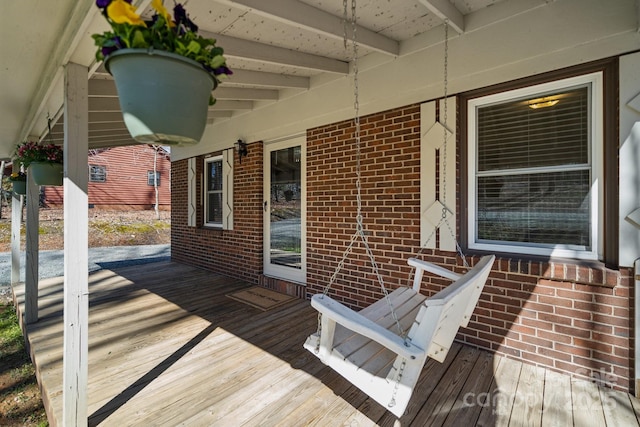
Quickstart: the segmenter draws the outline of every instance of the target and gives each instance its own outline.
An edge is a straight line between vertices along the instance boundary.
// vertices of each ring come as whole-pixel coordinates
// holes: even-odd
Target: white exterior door
[[[264,146],[264,200],[263,204],[264,212],[264,275],[306,284],[306,142],[305,137],[300,137]]]

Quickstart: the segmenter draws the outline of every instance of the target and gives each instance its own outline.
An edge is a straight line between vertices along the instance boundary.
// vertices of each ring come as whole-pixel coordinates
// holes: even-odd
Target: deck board
[[[226,295],[250,286],[243,282],[179,263],[161,262],[147,265],[94,272],[90,277],[89,360],[88,410],[91,425],[110,426],[290,426],[294,425],[423,426],[429,425],[474,426],[568,425],[597,420],[613,425],[638,426],[638,400],[626,394],[585,382],[456,343],[443,363],[429,360],[424,368],[406,412],[400,421],[301,347],[306,337],[317,329],[317,315],[307,301],[297,300],[265,312],[230,299]],[[62,413],[62,278],[40,280],[40,321],[25,327],[51,426],[59,426]],[[24,290],[21,283],[14,290],[19,310],[23,310]],[[591,406],[586,410],[576,410],[576,404]]]
[[[531,365],[523,364],[514,399],[514,403],[510,419],[510,423],[516,423],[519,425],[529,427],[541,427],[543,404],[542,398],[544,391],[544,369]]]

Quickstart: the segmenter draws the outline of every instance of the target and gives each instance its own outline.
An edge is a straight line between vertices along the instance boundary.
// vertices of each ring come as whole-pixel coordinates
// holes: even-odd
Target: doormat
[[[275,308],[292,300],[296,298],[295,297],[258,286],[254,286],[225,296],[264,311]]]

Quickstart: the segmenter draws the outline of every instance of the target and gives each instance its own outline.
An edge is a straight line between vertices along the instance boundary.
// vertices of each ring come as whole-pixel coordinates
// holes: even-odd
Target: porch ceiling
[[[89,144],[91,148],[132,144],[121,117],[113,82],[101,65],[95,63],[93,42],[90,35],[104,30],[107,26],[92,0],[58,0],[54,2],[24,0],[4,3],[0,21],[0,32],[3,42],[0,46],[0,94],[0,158],[8,158],[17,143],[27,138],[41,138],[47,133],[48,117],[52,118],[52,138],[60,144],[63,139],[63,65],[70,61],[87,66],[91,71],[89,90]],[[202,32],[218,39],[218,44],[225,48],[228,64],[235,74],[214,93],[219,102],[209,110],[210,123],[249,111],[262,103],[276,103],[285,90],[288,95],[309,89],[311,78],[336,78],[348,74],[350,54],[343,46],[344,28],[342,21],[343,1],[336,0],[189,0],[187,9],[192,19],[199,25]],[[463,32],[466,15],[505,1],[497,0],[359,0],[357,4],[359,56],[377,52],[393,57],[401,55],[403,43],[442,24],[444,17],[449,19],[455,31]],[[151,15],[150,0],[138,0],[133,2],[147,15]]]

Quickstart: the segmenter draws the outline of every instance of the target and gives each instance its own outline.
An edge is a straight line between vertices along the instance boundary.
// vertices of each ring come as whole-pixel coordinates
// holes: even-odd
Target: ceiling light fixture
[[[555,105],[559,102],[559,99],[547,98],[537,98],[539,99],[535,99],[528,101],[528,104],[529,108],[536,109],[551,107]]]

